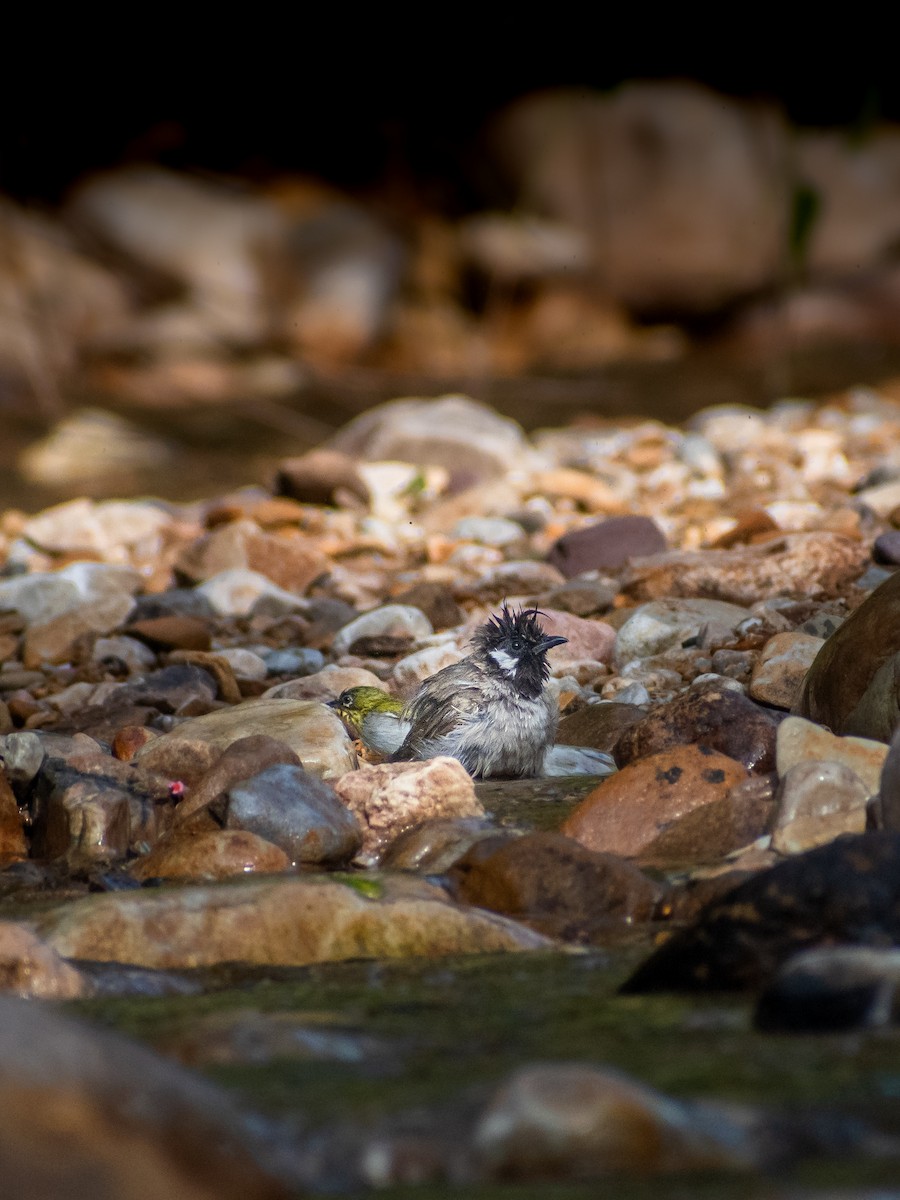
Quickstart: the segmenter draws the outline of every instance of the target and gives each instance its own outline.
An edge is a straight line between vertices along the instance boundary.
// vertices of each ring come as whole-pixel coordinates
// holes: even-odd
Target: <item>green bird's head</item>
[[[376,713],[399,714],[404,708],[403,702],[396,697],[381,689],[369,686],[359,686],[344,690],[329,706],[359,734],[367,717]]]

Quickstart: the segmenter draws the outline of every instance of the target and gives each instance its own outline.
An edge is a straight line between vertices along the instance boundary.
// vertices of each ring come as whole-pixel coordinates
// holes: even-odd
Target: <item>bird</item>
[[[343,691],[329,706],[333,708],[369,752],[381,759],[389,758],[398,751],[410,730],[412,724],[403,718],[404,703],[399,698],[379,688],[368,686],[357,686]],[[548,746],[545,752],[540,775],[544,777],[566,777],[582,775],[602,778],[614,773],[617,768],[611,755],[591,747],[556,744]]]

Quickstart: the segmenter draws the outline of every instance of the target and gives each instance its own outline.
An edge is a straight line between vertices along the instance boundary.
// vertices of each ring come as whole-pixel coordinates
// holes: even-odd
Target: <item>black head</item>
[[[534,699],[539,695],[549,675],[549,666],[546,660],[546,653],[551,647],[567,642],[565,637],[546,635],[537,619],[540,612],[536,609],[513,612],[504,604],[500,613],[491,617],[476,633],[473,639],[476,653],[489,673],[511,680],[524,695]]]

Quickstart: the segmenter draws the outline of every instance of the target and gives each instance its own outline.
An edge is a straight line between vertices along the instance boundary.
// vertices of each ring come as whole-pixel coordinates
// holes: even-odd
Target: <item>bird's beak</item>
[[[543,638],[538,645],[538,651],[542,653],[558,645],[566,643],[568,639],[561,636],[549,636]]]
[[[336,699],[327,703],[327,706],[331,708],[336,709],[341,707],[339,699]]]

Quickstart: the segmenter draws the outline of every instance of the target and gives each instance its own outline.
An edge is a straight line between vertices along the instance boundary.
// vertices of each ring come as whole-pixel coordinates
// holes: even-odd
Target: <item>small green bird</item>
[[[402,717],[404,706],[402,701],[384,690],[369,686],[360,686],[344,690],[329,706],[334,709],[366,749],[383,758],[389,758],[397,751],[409,732],[410,722]],[[593,748],[557,744],[548,748],[543,759],[543,776],[586,775],[604,777],[615,772],[616,766],[611,756]]]

